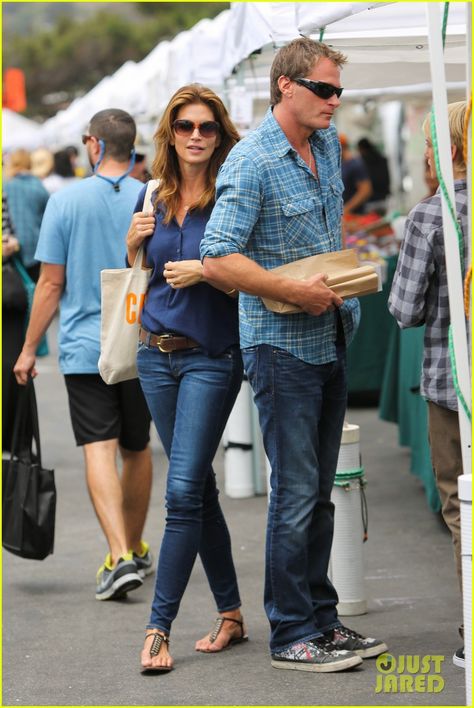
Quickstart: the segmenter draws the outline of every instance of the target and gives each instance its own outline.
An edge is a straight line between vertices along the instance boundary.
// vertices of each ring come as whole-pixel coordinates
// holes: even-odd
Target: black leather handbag
[[[56,500],[56,491],[53,470],[42,468],[38,416],[33,380],[29,379],[28,384],[21,388],[12,441],[11,458],[2,460],[2,479],[3,489],[2,512],[2,544],[4,548],[14,554],[25,558],[41,560],[53,552],[54,542]],[[33,453],[33,441],[35,449]]]

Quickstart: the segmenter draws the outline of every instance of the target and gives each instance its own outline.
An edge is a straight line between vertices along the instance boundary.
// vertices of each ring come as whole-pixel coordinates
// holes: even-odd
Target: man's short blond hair
[[[317,42],[307,37],[302,37],[292,41],[280,49],[274,58],[270,73],[270,101],[272,106],[277,104],[281,101],[282,95],[278,85],[278,80],[281,76],[285,76],[293,80],[299,77],[306,77],[312,70],[317,61],[322,58],[330,59],[334,64],[340,68],[347,62],[347,57],[338,51],[321,42]]]
[[[464,149],[463,151],[465,117],[467,105],[466,101],[459,101],[447,105],[448,113],[448,123],[449,127],[451,144],[456,146],[457,150],[455,161],[456,168],[466,171],[466,164],[464,158]],[[431,138],[431,111],[425,118],[422,128],[426,137]]]

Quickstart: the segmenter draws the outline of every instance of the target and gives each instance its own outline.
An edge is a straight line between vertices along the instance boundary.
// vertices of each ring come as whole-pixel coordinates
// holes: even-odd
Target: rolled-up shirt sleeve
[[[262,200],[260,179],[256,168],[252,161],[245,157],[235,157],[227,160],[222,166],[218,174],[216,184],[216,202],[206,228],[200,247],[201,260],[205,257],[220,257],[243,252],[252,233],[260,213]]]
[[[434,259],[432,245],[432,239],[420,230],[414,220],[408,217],[405,228],[404,239],[401,248],[388,302],[389,311],[395,318],[401,329],[425,324],[427,298],[426,296],[434,271]]]

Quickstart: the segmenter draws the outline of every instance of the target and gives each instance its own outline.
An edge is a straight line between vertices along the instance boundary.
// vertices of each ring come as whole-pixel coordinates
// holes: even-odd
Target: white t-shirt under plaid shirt
[[[425,325],[424,350],[420,391],[425,398],[445,408],[457,410],[457,398],[454,388],[449,354],[448,337],[450,318],[442,218],[441,196],[439,188],[435,195],[418,204],[408,215],[401,249],[389,299],[389,309],[401,328]],[[463,179],[455,181],[455,208],[464,239],[464,272],[467,264],[467,200],[467,182]]]

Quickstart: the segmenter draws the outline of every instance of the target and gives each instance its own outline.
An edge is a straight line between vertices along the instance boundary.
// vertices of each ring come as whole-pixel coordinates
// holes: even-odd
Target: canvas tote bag
[[[377,292],[380,286],[377,273],[373,265],[360,265],[357,253],[354,249],[346,249],[339,251],[320,254],[297,260],[272,269],[273,272],[298,280],[304,280],[318,273],[325,273],[329,276],[325,284],[342,298],[357,297]],[[303,311],[297,305],[275,301],[268,298],[262,298],[263,303],[268,310],[281,314],[290,314]]]
[[[132,268],[101,270],[101,348],[98,366],[100,374],[105,383],[114,384],[137,377],[136,358],[140,317],[148,286],[151,270],[143,267],[144,249],[142,245],[139,249]],[[158,180],[149,180],[142,210],[147,213],[152,212],[151,201],[152,192],[158,187]]]

